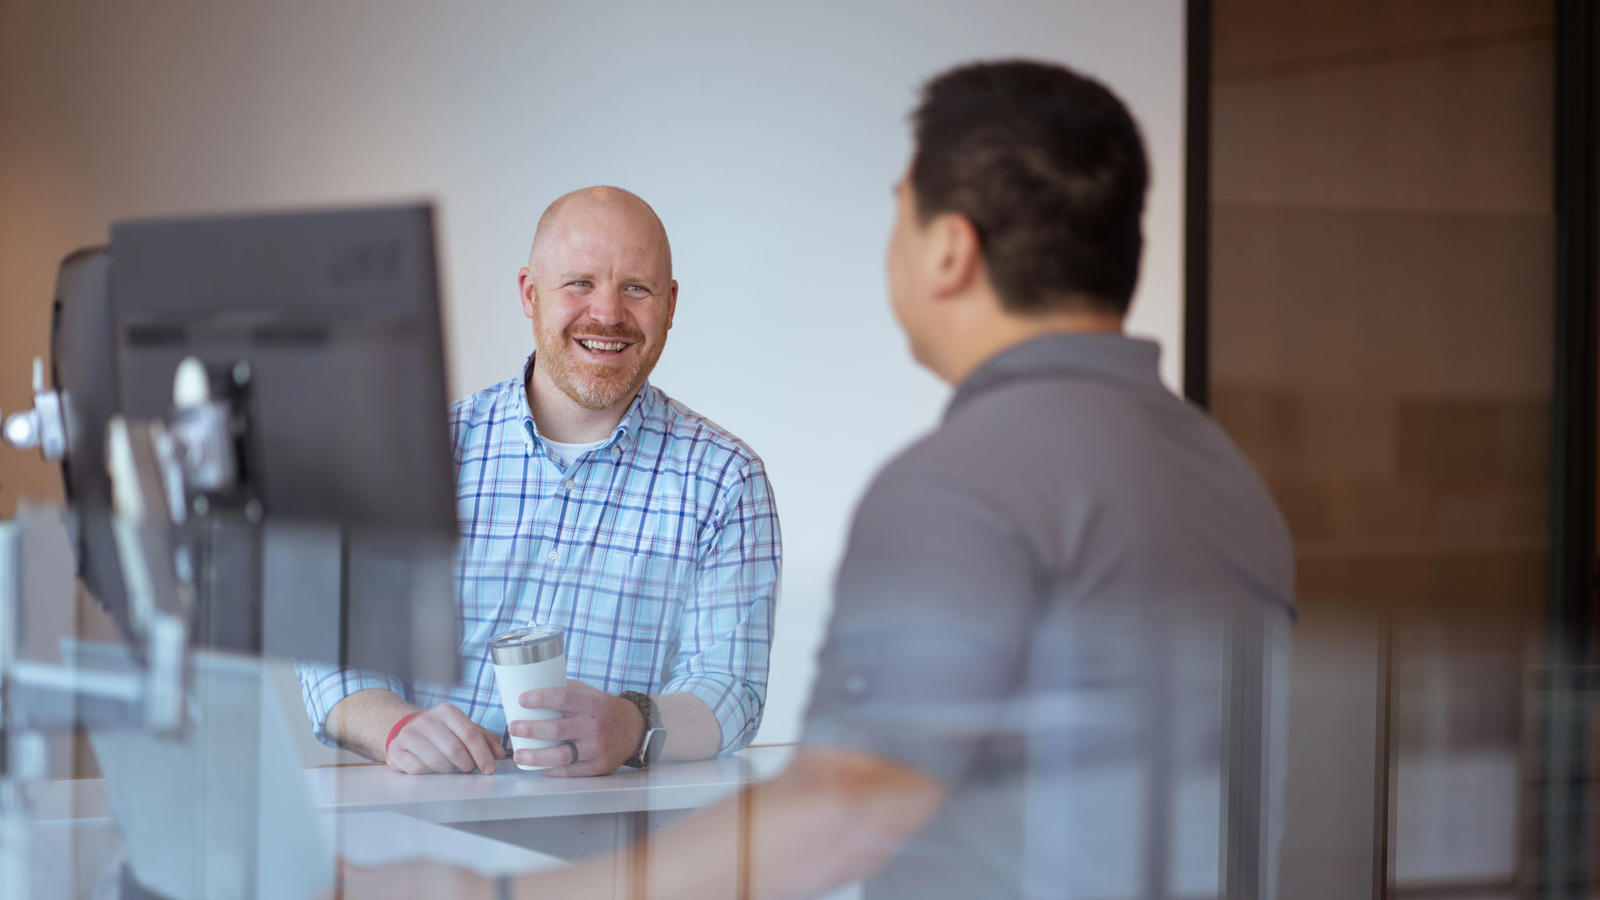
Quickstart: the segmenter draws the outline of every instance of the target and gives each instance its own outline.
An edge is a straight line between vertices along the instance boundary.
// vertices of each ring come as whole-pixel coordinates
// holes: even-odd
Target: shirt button
[[[558,558],[558,554],[555,550],[548,553],[548,559],[553,561]]]
[[[569,479],[568,481],[564,482],[563,487],[565,490],[570,491],[575,488],[575,483]]]

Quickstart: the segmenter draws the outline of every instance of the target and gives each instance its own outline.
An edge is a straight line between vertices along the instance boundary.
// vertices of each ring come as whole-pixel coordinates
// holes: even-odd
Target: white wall
[[[1166,344],[1165,377],[1177,384],[1181,270],[1183,7],[1177,0],[1028,2],[588,3],[40,3],[0,10],[0,409],[17,408],[26,394],[26,358],[43,350],[56,261],[73,246],[104,240],[107,222],[123,217],[432,197],[439,205],[450,389],[457,396],[514,374],[532,339],[518,306],[514,281],[541,207],[561,192],[595,182],[624,185],[650,200],[669,227],[682,291],[678,319],[655,383],[742,436],[767,458],[780,506],[788,558],[764,741],[792,738],[811,676],[811,654],[827,611],[827,589],[854,497],[895,448],[936,421],[946,391],[910,362],[883,299],[882,250],[893,211],[890,190],[910,151],[906,119],[921,80],[959,60],[1014,55],[1060,60],[1102,77],[1126,98],[1143,125],[1154,167],[1145,270],[1132,325]],[[51,471],[0,450],[0,515],[21,493],[52,494]]]

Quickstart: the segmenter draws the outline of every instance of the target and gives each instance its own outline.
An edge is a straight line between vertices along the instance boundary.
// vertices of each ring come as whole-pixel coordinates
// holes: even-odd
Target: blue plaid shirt
[[[781,549],[779,523],[762,459],[730,433],[646,383],[611,436],[564,469],[537,434],[521,379],[501,382],[450,407],[461,537],[457,567],[463,680],[458,686],[407,685],[379,673],[310,664],[297,666],[309,714],[321,741],[333,743],[323,729],[330,709],[351,692],[383,687],[424,708],[448,700],[486,728],[504,734],[506,724],[487,647],[493,635],[535,623],[565,627],[568,676],[610,692],[691,693],[708,704],[721,726],[720,754],[748,745],[759,724],[764,704]]]

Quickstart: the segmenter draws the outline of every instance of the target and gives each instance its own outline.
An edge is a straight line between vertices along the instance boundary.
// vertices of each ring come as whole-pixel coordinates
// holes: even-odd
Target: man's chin
[[[619,381],[584,378],[576,380],[571,384],[564,386],[569,397],[580,406],[592,411],[600,411],[612,408],[624,400],[630,398],[637,390],[638,386]]]

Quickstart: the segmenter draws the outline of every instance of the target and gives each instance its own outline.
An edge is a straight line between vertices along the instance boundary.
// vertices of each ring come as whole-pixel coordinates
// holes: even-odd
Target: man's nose
[[[613,287],[607,287],[594,291],[590,296],[588,314],[590,318],[602,324],[613,325],[623,323],[625,316],[624,299],[619,290]]]

